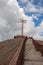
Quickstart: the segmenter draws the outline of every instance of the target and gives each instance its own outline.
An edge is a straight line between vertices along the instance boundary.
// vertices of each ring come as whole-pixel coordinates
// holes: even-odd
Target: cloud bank
[[[1,0],[0,3],[0,41],[1,41],[12,38],[15,36],[13,35],[17,35],[21,34],[21,23],[18,23],[18,21],[23,15],[23,18],[27,20],[25,24],[24,22],[24,35],[25,35],[29,36],[27,37],[32,36],[34,39],[43,40],[43,36],[40,36],[40,33],[41,35],[43,31],[42,27],[43,29],[43,19],[41,22],[40,26],[36,27],[35,26],[35,22],[34,24],[33,18],[38,18],[35,16],[36,17],[32,16],[34,15],[30,16],[25,15],[24,9],[20,7],[17,1],[18,0]],[[34,7],[32,4],[32,8]],[[23,1],[26,2],[26,1],[27,0]],[[31,9],[31,6],[29,6],[30,7]],[[37,11],[38,11],[38,10],[37,9]],[[41,10],[41,12],[42,12],[42,11]]]

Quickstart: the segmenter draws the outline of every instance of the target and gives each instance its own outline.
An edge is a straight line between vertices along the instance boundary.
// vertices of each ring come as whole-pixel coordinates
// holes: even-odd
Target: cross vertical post
[[[25,21],[26,21],[28,20],[24,20],[22,16],[22,19],[20,19],[21,25],[21,35],[23,36],[24,29],[24,25]]]
[[[22,19],[21,23],[22,21],[22,28],[21,33],[23,37],[23,27],[24,21]]]

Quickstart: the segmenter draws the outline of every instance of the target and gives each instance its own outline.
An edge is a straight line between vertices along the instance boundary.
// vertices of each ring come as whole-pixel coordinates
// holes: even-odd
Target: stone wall
[[[41,53],[43,57],[43,45],[39,44],[37,41],[33,40],[33,44],[35,45],[36,50],[41,52]]]
[[[28,37],[21,37],[23,38],[22,42],[21,42],[19,47],[13,58],[11,60],[9,64],[10,65],[22,65],[23,59],[23,55],[25,42],[27,38]],[[15,38],[16,38],[16,37],[15,36]]]

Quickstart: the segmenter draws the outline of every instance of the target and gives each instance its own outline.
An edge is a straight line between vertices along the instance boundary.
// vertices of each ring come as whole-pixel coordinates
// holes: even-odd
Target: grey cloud
[[[8,0],[0,0],[0,7],[4,8],[2,7],[6,6]]]
[[[19,34],[21,33],[21,28],[20,28],[20,25],[17,23],[18,22],[18,18],[20,18],[21,17],[21,14],[24,14],[25,18],[26,18],[26,16],[23,11],[23,13],[21,13],[21,11],[20,8],[18,4],[16,4],[17,3],[16,0],[14,0],[15,1],[14,3],[16,3],[12,6],[7,5],[8,0],[1,0],[0,3],[4,3],[2,5],[0,4],[0,16],[2,20],[1,21],[2,21],[2,23],[0,22],[1,25],[3,26],[0,26],[0,41],[3,41],[3,40],[10,39],[10,38],[13,38],[14,35]],[[35,31],[32,17],[30,17],[28,18],[28,16],[27,16],[27,19],[29,19],[29,21],[25,24],[26,25],[25,31],[30,30],[27,32],[27,34],[29,37],[30,35],[33,36],[33,35],[35,36],[34,33],[37,34],[37,31]],[[3,24],[3,22],[5,23]],[[5,25],[5,27],[3,27]],[[28,32],[30,32],[28,33]],[[10,0],[9,1],[10,1]],[[13,1],[13,0],[12,1]],[[11,5],[11,4],[10,5]],[[5,22],[4,21],[5,21]]]
[[[2,20],[0,20],[0,25],[2,25],[2,26],[0,26],[0,40],[5,40],[11,38],[12,36],[14,36],[16,30],[17,31],[18,30],[18,27],[17,27],[16,22],[17,22],[17,15],[16,14],[14,14],[15,11],[14,12],[11,11],[10,8],[7,7],[7,2],[8,0],[2,0],[0,1],[0,17],[2,18]],[[7,25],[4,28],[3,25]],[[7,21],[7,24],[6,24]],[[5,20],[5,22],[4,21]],[[3,21],[1,22],[1,21]],[[4,8],[3,8],[4,7]],[[4,23],[3,22],[4,22]]]

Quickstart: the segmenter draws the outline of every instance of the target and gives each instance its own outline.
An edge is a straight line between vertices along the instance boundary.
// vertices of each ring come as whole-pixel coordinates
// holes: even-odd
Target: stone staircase
[[[26,43],[25,43],[24,56],[23,61],[24,59],[23,65],[43,65],[43,57],[41,55],[40,51],[36,51],[35,46],[34,47],[32,39],[27,39]]]

